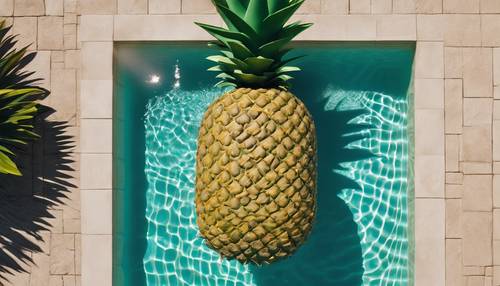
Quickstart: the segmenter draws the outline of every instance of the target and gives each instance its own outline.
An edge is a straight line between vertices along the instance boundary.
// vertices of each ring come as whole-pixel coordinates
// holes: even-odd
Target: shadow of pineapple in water
[[[41,113],[35,121],[35,130],[42,138],[18,150],[19,158],[19,166],[23,175],[19,177],[0,175],[0,286],[4,281],[9,285],[10,276],[29,271],[32,264],[36,264],[33,254],[45,252],[41,245],[48,243],[46,235],[51,228],[54,217],[53,211],[63,205],[70,189],[74,188],[72,172],[74,142],[73,137],[68,134],[68,123],[61,121],[50,121],[46,118],[54,113],[53,109],[41,106]]]
[[[298,286],[309,285],[324,286],[328,285],[341,286],[358,286],[362,284],[363,266],[362,252],[356,224],[353,219],[353,215],[344,201],[337,196],[341,190],[359,188],[358,184],[350,179],[333,171],[342,169],[341,163],[367,159],[374,156],[370,152],[358,149],[350,149],[345,147],[350,143],[364,138],[361,131],[368,129],[370,126],[348,123],[353,119],[363,114],[365,110],[357,110],[341,111],[336,109],[332,110],[325,110],[328,98],[320,100],[302,98],[314,118],[317,131],[318,146],[318,185],[317,210],[316,219],[312,232],[306,241],[295,254],[288,258],[278,262],[260,267],[252,266],[255,281],[258,286]]]

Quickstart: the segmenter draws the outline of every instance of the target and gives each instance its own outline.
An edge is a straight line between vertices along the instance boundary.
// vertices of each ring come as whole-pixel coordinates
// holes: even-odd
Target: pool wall
[[[492,72],[487,73],[479,63],[491,66],[492,49],[478,49],[451,50],[443,47],[467,45],[470,35],[457,32],[445,40],[442,35],[434,31],[433,20],[413,15],[355,15],[343,16],[321,15],[303,15],[299,17],[316,24],[298,39],[304,41],[417,41],[417,46],[414,67],[415,167],[415,285],[422,286],[460,285],[456,281],[462,281],[462,269],[478,274],[468,281],[491,281],[492,259],[491,144],[489,148],[489,156],[482,143],[473,141],[480,137],[491,143],[491,119],[472,107],[476,104],[488,105],[491,116]],[[119,15],[115,16],[89,15],[82,16],[80,31],[82,45],[81,104],[83,109],[79,112],[81,127],[81,174],[82,204],[87,203],[82,209],[82,286],[111,285],[112,261],[112,228],[108,219],[112,210],[112,147],[110,137],[113,118],[111,114],[113,71],[113,43],[121,41],[197,41],[210,39],[204,32],[192,25],[193,20],[221,24],[216,15],[196,14],[202,11],[186,15]],[[463,177],[463,186],[471,188],[477,186],[479,194],[491,197],[488,202],[473,199],[474,193],[464,191],[463,208],[467,212],[462,212],[462,177],[464,173],[473,175]],[[445,49],[454,60],[446,60],[452,64],[446,68],[451,78],[445,80]],[[464,106],[468,106],[462,130],[462,91],[470,98],[464,99]],[[458,157],[458,146],[461,135],[464,141],[462,158]],[[446,135],[446,180],[449,184],[445,193],[445,131]],[[463,260],[462,264],[445,263],[446,252],[450,261]],[[99,12],[91,6],[86,5],[88,14]],[[445,224],[445,205],[448,212],[449,225]],[[451,117],[447,117],[445,130],[445,105]],[[457,215],[465,222],[462,233],[461,221],[457,221]],[[490,76],[488,83],[481,76],[485,74]],[[480,102],[474,97],[483,97]],[[93,205],[87,202],[100,202]]]

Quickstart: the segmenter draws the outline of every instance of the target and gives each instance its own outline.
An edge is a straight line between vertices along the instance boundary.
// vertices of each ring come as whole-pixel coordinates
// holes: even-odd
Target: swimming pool
[[[114,285],[338,285],[412,285],[413,264],[413,181],[413,145],[411,79],[415,45],[408,43],[388,44],[376,43],[315,43],[299,44],[295,53],[308,55],[297,63],[303,70],[293,82],[293,92],[303,100],[315,119],[318,134],[318,203],[317,218],[311,236],[294,256],[270,265],[256,267],[220,259],[217,253],[205,246],[197,231],[194,203],[194,167],[198,126],[205,109],[222,91],[212,87],[216,80],[206,70],[210,65],[204,58],[214,52],[200,43],[120,43],[115,46],[114,85],[114,144],[113,277]]]

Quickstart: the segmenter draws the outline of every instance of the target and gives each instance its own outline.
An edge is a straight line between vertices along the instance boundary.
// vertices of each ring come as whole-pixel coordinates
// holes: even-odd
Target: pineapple
[[[270,263],[290,255],[303,243],[311,230],[316,210],[316,137],[313,119],[303,103],[288,90],[290,77],[288,73],[300,70],[287,64],[296,58],[284,58],[290,49],[285,46],[297,35],[312,24],[297,22],[286,24],[294,12],[300,7],[304,0],[212,0],[228,29],[205,24],[196,23],[218,40],[210,45],[218,48],[221,54],[207,57],[217,64],[208,70],[218,72],[219,86],[234,86],[233,90],[226,93],[208,107],[200,126],[196,164],[196,198],[197,224],[208,246],[218,251],[223,257],[256,264]]]

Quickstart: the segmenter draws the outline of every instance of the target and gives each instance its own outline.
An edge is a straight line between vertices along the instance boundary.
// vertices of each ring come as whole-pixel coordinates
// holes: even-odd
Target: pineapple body
[[[216,250],[223,256],[229,259],[236,259],[244,263],[251,262],[256,264],[269,263],[292,254],[304,242],[312,227],[316,208],[316,142],[315,127],[311,116],[302,102],[290,92],[280,89],[263,89],[239,88],[225,94],[209,106],[205,114],[199,130],[196,170],[196,201],[197,221],[201,234],[206,240],[207,245]]]

